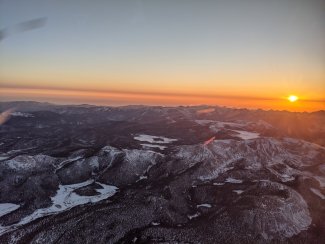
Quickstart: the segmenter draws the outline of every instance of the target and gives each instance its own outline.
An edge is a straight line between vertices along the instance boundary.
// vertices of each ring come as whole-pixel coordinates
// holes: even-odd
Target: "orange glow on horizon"
[[[298,99],[294,102],[288,102],[289,97],[285,99],[281,98],[275,99],[271,98],[241,97],[212,96],[196,95],[150,94],[114,92],[84,91],[62,90],[51,89],[7,88],[0,88],[0,92],[2,100],[17,100],[17,96],[21,100],[31,100],[67,104],[83,104],[85,103],[99,105],[117,106],[134,104],[141,105],[160,105],[164,106],[193,105],[200,105],[204,104],[209,105],[215,105],[239,108],[284,110],[293,111],[310,111],[325,110],[325,101],[315,101],[304,99]]]

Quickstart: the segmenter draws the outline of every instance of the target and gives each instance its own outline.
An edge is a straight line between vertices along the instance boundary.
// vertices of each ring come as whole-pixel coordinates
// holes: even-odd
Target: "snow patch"
[[[245,191],[241,190],[233,190],[233,192],[237,193],[239,195],[243,193]]]
[[[225,182],[230,183],[238,184],[243,182],[244,181],[240,180],[229,177],[229,178],[226,179]]]
[[[138,180],[137,181],[137,182],[148,178],[147,176],[142,176],[144,175],[140,176]]]
[[[20,207],[20,205],[9,203],[0,203],[0,217],[1,217],[7,214],[16,210]]]
[[[314,176],[314,177],[319,183],[321,188],[325,188],[325,177],[319,176]]]
[[[210,208],[213,206],[210,204],[200,204],[196,206],[197,208],[202,207]]]
[[[12,111],[11,116],[21,117],[30,118],[28,117],[33,117],[35,116],[29,113],[17,112],[13,112]]]
[[[0,161],[5,160],[9,158],[8,156],[0,156]]]
[[[259,134],[259,133],[245,131],[239,130],[232,130],[238,133],[236,136],[244,140],[246,140],[255,139],[260,137]]]
[[[310,188],[311,191],[318,196],[323,200],[325,200],[325,195],[322,194],[319,190],[314,188]]]
[[[140,144],[141,146],[145,148],[146,147],[153,148],[157,148],[161,150],[163,150],[167,147],[165,146],[150,144]]]
[[[135,135],[134,139],[139,141],[152,143],[159,144],[166,144],[171,143],[175,141],[177,141],[177,139],[174,139],[161,136],[155,136],[143,134],[141,134],[136,136]]]
[[[282,177],[281,181],[284,182],[292,181],[295,180],[295,177],[287,175],[288,174],[285,174],[281,175]]]
[[[89,180],[84,182],[76,184],[66,185],[59,185],[59,188],[55,196],[51,198],[52,202],[51,206],[47,208],[38,209],[31,214],[27,216],[22,219],[16,224],[9,226],[0,226],[0,235],[11,230],[23,225],[29,223],[34,220],[42,217],[59,213],[70,209],[76,206],[85,204],[98,202],[114,195],[118,189],[117,187],[104,184],[97,182],[96,183],[100,185],[103,189],[96,189],[97,192],[101,194],[93,196],[80,196],[73,191],[82,187],[87,186],[95,182],[93,180]]]
[[[192,215],[188,215],[188,217],[187,215],[188,219],[192,220],[190,219],[196,218],[200,216],[200,213],[196,213]]]
[[[213,185],[218,186],[224,185],[225,183],[214,182]]]

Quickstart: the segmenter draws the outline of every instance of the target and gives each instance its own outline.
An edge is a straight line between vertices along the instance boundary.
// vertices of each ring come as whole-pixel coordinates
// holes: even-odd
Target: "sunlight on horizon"
[[[0,63],[0,90],[2,99],[20,100],[24,99],[67,103],[71,102],[105,104],[126,104],[173,105],[210,104],[234,107],[241,107],[299,111],[314,111],[324,109],[325,93],[325,62],[324,58],[325,28],[323,10],[325,6],[324,2],[313,0],[307,2],[279,1],[217,1],[107,1],[96,4],[88,1],[70,1],[63,4],[57,1],[46,2],[37,0],[33,4],[12,0],[0,2],[0,46],[1,50]],[[293,90],[300,98],[287,97]],[[10,92],[6,95],[4,90],[11,88]]]
[[[34,100],[42,102],[48,102],[62,104],[88,104],[110,106],[140,105],[161,106],[191,106],[202,105],[221,106],[237,108],[245,108],[254,109],[300,111],[298,112],[325,110],[325,102],[321,100],[308,100],[307,98],[294,102],[288,103],[289,99],[287,96],[284,100],[282,97],[276,98],[250,97],[237,97],[217,96],[191,95],[171,94],[133,93],[119,92],[97,91],[59,90],[54,89],[0,88],[1,101],[13,101],[17,100],[21,101],[26,100]]]

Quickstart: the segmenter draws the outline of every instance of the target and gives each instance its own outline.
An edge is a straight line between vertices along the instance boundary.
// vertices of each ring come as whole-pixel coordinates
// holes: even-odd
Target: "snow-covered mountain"
[[[234,109],[202,106],[192,107],[148,107],[144,106],[102,107],[85,105],[71,106],[54,105],[31,102],[0,103],[0,110],[12,115],[0,128],[0,243],[209,243],[321,243],[325,238],[325,149],[324,145],[325,131],[325,113],[321,111],[314,113],[295,113],[271,111]]]

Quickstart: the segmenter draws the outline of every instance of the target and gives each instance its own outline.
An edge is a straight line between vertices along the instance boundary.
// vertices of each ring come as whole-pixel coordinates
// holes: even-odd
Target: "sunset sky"
[[[150,0],[88,1],[0,0],[0,100],[32,100],[62,103],[86,103],[112,105],[141,104],[160,105],[184,105],[207,104],[240,107],[288,110],[295,111],[311,111],[325,109],[325,0],[212,0],[208,1],[176,0]],[[290,102],[286,99],[290,95],[299,96],[298,102]],[[38,20],[33,27],[31,20]]]

